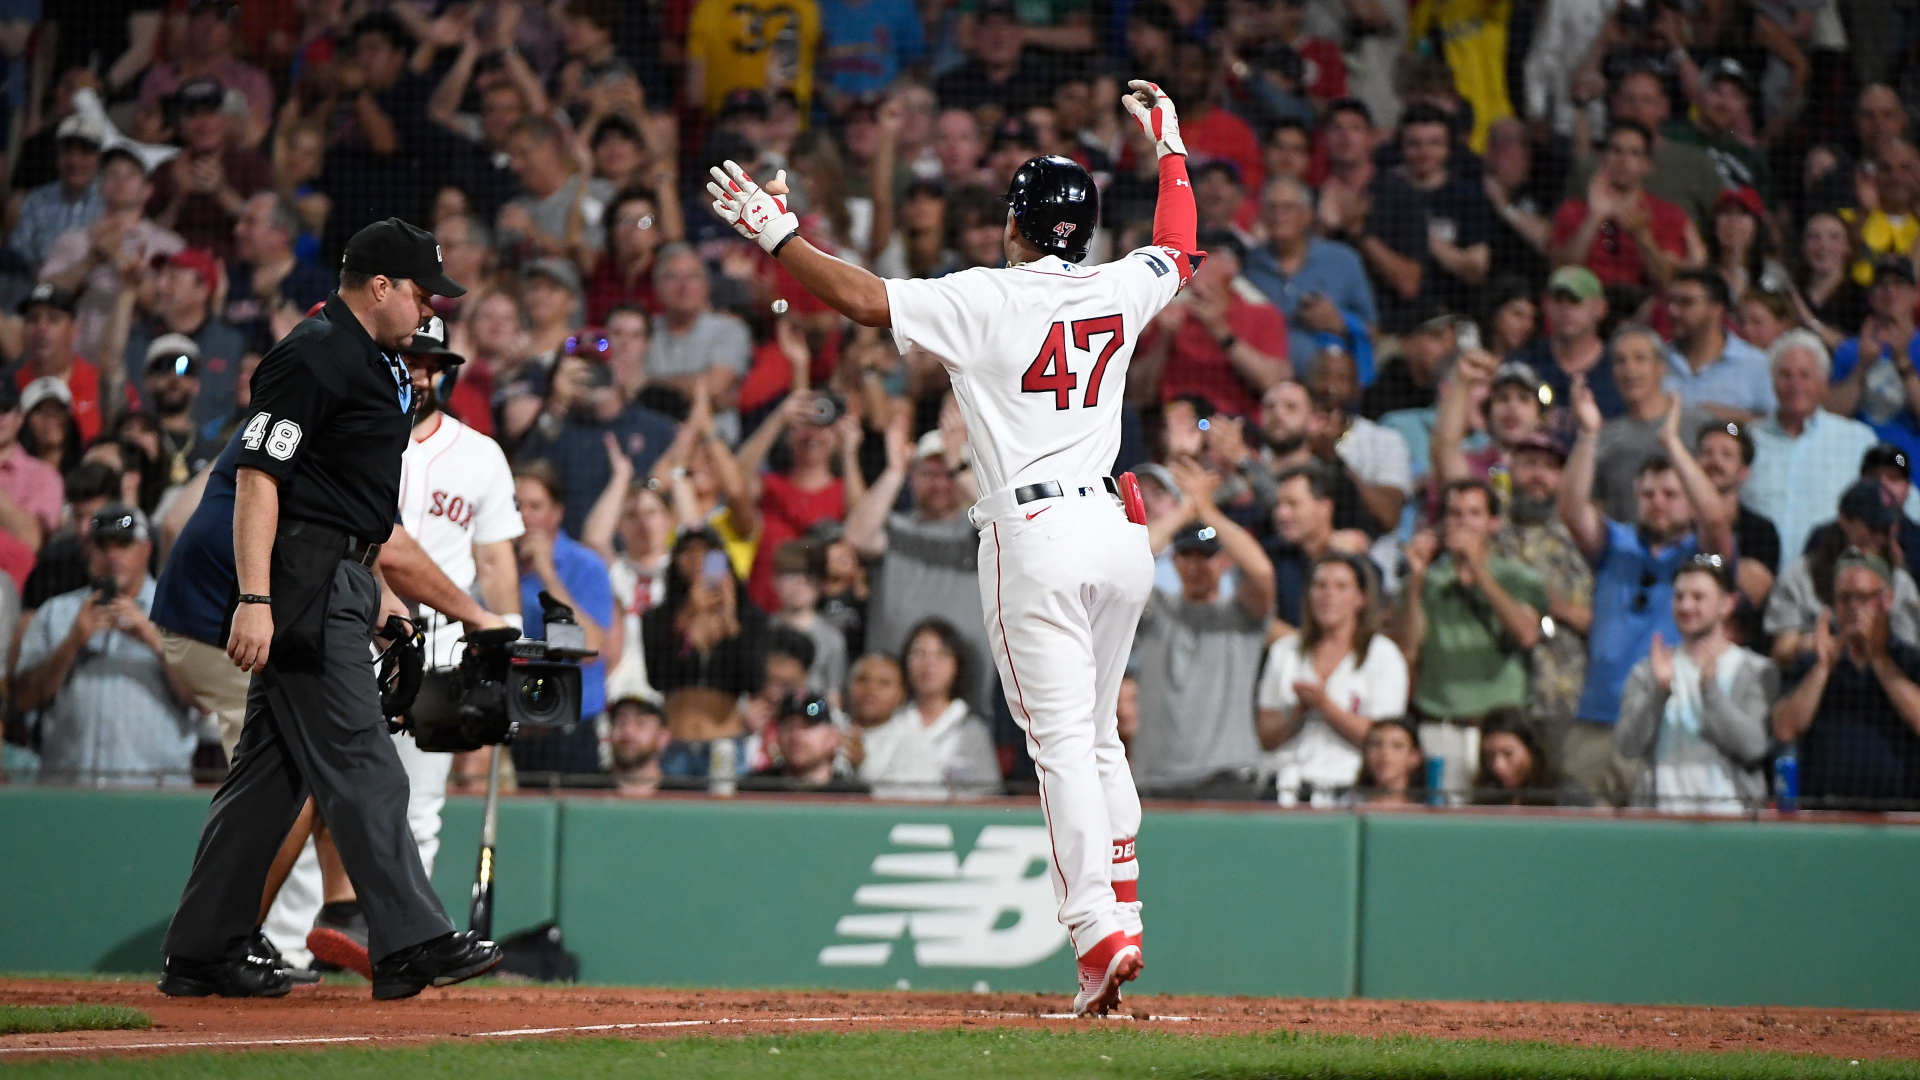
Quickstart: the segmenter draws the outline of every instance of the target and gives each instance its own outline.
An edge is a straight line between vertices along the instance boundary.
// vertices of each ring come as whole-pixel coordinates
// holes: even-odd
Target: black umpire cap
[[[348,241],[342,261],[342,270],[350,272],[413,280],[424,289],[436,295],[458,297],[466,294],[466,289],[445,276],[440,248],[432,234],[396,217],[391,217],[362,228]]]
[[[1043,252],[1057,255],[1074,264],[1083,260],[1099,218],[1099,193],[1091,175],[1080,164],[1060,156],[1041,156],[1027,161],[1014,173],[1006,198],[1020,235]]]

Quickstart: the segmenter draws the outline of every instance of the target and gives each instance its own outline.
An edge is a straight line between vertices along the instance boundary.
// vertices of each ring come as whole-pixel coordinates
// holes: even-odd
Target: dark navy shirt
[[[1800,794],[1803,798],[1913,800],[1920,797],[1920,740],[1901,718],[1871,667],[1858,667],[1844,654],[1830,673],[1813,720],[1799,741]],[[1896,639],[1888,641],[1889,654],[1896,667],[1909,679],[1920,680],[1920,651]],[[1789,694],[1806,676],[1813,666],[1812,653],[1803,654],[1789,668],[1782,691]]]
[[[174,544],[158,582],[150,616],[156,625],[200,642],[225,647],[228,606],[237,596],[235,557],[232,534],[240,437],[237,432],[216,460],[199,503]]]

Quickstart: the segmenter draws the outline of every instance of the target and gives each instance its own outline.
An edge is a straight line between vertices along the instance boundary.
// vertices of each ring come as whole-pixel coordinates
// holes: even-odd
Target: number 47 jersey
[[[940,358],[949,370],[955,395],[966,423],[980,495],[1040,481],[1089,478],[1109,473],[1119,450],[1122,406],[1130,360],[1139,334],[1188,281],[1191,272],[1185,256],[1170,248],[1142,247],[1116,261],[1087,268],[1051,255],[1016,267],[972,269],[937,279],[888,279],[886,283],[893,334],[902,351],[915,344]]]

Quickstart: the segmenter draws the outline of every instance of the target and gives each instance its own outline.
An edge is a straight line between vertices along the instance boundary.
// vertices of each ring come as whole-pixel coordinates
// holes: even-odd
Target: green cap
[[[1604,296],[1604,287],[1596,275],[1584,266],[1568,265],[1555,270],[1548,280],[1547,291],[1549,295],[1557,291],[1569,292],[1582,302]]]

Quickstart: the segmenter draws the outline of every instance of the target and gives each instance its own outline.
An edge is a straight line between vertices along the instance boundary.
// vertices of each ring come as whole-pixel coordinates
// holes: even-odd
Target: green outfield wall
[[[1149,811],[1139,839],[1149,931],[1143,991],[1392,998],[1570,1000],[1920,1008],[1920,829],[1910,825],[1661,821],[1433,813]],[[517,797],[502,802],[496,932],[557,920],[588,982],[681,986],[1058,990],[1071,985],[1070,947],[1053,914],[1045,828],[1036,809],[809,801]],[[187,872],[209,796],[204,792],[88,792],[0,786],[0,971],[147,971],[158,967],[160,939]],[[463,924],[480,822],[477,799],[450,799],[434,884]]]

